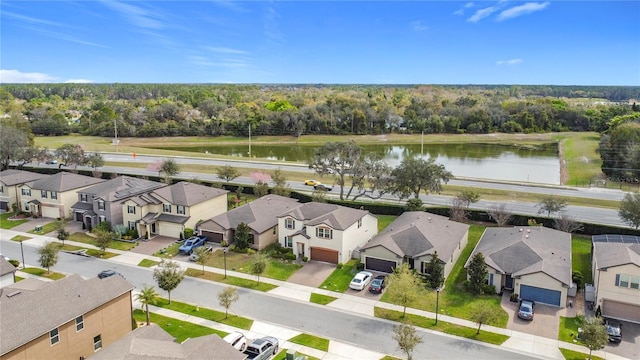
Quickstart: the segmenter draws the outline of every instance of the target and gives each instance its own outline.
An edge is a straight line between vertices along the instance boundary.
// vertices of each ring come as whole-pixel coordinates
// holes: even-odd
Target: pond
[[[491,144],[392,144],[361,145],[366,152],[375,152],[383,156],[386,162],[395,167],[406,157],[417,157],[432,158],[457,177],[551,184],[560,184],[560,164],[556,143],[551,143],[533,147],[526,147]],[[316,146],[302,145],[268,145],[251,145],[251,157],[290,162],[307,163],[313,156]],[[241,145],[178,147],[160,147],[164,149],[215,154],[248,158],[249,154],[249,148],[247,144]]]

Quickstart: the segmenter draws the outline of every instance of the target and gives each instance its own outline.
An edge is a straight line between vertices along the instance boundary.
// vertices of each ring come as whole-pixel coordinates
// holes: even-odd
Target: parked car
[[[184,244],[179,247],[179,252],[184,254],[191,255],[194,249],[200,246],[203,246],[206,240],[202,237],[195,236],[188,238],[184,243]]]
[[[191,261],[197,261],[198,259],[198,255],[195,251],[190,254],[189,259]],[[211,245],[203,245],[203,248],[208,252],[212,252],[213,250],[213,246]]]
[[[243,351],[245,350],[247,343],[247,339],[244,334],[241,333],[241,332],[235,331],[228,334],[228,335],[223,338],[223,340],[232,345],[236,350]]]
[[[315,180],[307,180],[303,183],[306,185],[311,186],[316,186],[314,185],[319,184],[319,182]]]
[[[382,292],[386,286],[386,275],[379,275],[374,278],[369,287],[369,292],[374,293],[378,293],[378,294]]]
[[[524,320],[533,320],[534,316],[534,309],[535,303],[532,301],[525,300],[521,300],[519,308],[517,314],[518,317]]]
[[[362,272],[357,273],[350,283],[350,288],[356,290],[362,290],[371,282],[373,278],[373,274],[369,272],[364,271],[360,271]]]
[[[609,341],[610,342],[620,343],[622,340],[622,331],[621,329],[622,327],[620,323],[614,320],[608,319],[607,318],[605,322],[606,330],[608,335]]]
[[[106,270],[101,271],[98,275],[98,278],[102,279],[110,277],[115,275],[119,275],[122,276],[122,275],[114,270],[110,269]]]
[[[320,183],[317,183],[314,187],[314,189],[319,190],[330,191],[334,188],[332,186]]]
[[[277,354],[279,346],[278,340],[273,337],[268,336],[255,340],[248,345],[243,353],[246,355],[248,360],[266,360]]]
[[[47,159],[45,163],[48,164],[58,164],[58,161],[54,159],[49,159],[48,161]]]

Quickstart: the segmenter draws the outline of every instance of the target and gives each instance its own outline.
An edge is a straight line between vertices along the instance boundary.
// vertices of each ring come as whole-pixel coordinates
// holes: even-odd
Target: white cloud
[[[464,9],[467,9],[475,6],[473,2],[469,2],[464,5],[464,6],[453,13],[455,15],[464,15]]]
[[[474,23],[479,21],[484,18],[489,16],[493,13],[500,9],[496,6],[492,6],[490,7],[489,7],[477,10],[472,16],[467,19],[468,22],[472,22]]]
[[[85,79],[69,79],[64,82],[66,83],[80,83],[78,84],[87,83],[91,83],[95,82],[93,80]]]
[[[418,32],[419,31],[424,31],[428,29],[428,26],[424,25],[421,21],[414,21],[410,23],[410,24],[413,30]]]
[[[502,11],[497,17],[497,21],[501,21],[532,13],[538,11],[545,9],[551,3],[547,2],[543,2],[539,3],[534,2],[530,2],[522,5],[516,6],[506,10]]]
[[[507,66],[515,65],[519,64],[523,62],[523,60],[519,58],[515,58],[517,59],[504,60],[500,60],[495,63],[498,65],[509,65]]]
[[[138,27],[150,29],[160,29],[164,28],[164,22],[162,18],[159,14],[145,8],[127,3],[115,1],[103,1],[103,4],[118,12],[125,17],[134,25]]]
[[[27,73],[21,72],[17,70],[6,70],[2,69],[4,70],[0,70],[0,83],[47,83],[54,82],[58,79],[50,75],[43,73]]]
[[[63,24],[59,23],[41,19],[22,15],[15,13],[7,11],[3,11],[3,16],[7,16],[25,22],[33,24],[41,25],[60,26],[66,26]]]
[[[247,54],[247,52],[243,50],[229,48],[223,47],[206,47],[206,49],[210,50],[210,51],[218,53],[233,54]]]

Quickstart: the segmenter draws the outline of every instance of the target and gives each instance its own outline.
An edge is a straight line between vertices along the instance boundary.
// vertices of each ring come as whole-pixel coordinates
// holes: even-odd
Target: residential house
[[[347,263],[351,258],[353,250],[362,246],[377,234],[378,218],[367,211],[331,204],[311,202],[302,204],[278,215],[278,238],[281,245],[292,249],[294,254],[300,257],[306,257],[313,260],[335,263]]]
[[[113,226],[123,224],[123,202],[133,197],[153,191],[167,185],[162,183],[126,176],[119,176],[119,177],[85,188],[77,192],[77,201],[72,207],[74,214],[74,220],[83,223],[83,228],[90,230],[98,224],[107,221]]]
[[[8,261],[5,257],[0,255],[0,288],[13,284],[15,281],[15,273],[18,269]]]
[[[22,203],[28,206],[28,210],[35,216],[50,218],[66,218],[72,215],[71,205],[76,202],[77,196],[77,192],[90,186],[104,182],[103,179],[86,176],[68,172],[59,172],[55,174],[47,177],[23,184],[19,188],[21,192],[20,198]]]
[[[20,191],[18,188],[22,185],[29,182],[48,177],[49,175],[20,170],[9,169],[0,172],[0,211],[12,211],[12,205],[17,204],[19,212],[23,210],[29,211],[29,205],[20,202]]]
[[[266,195],[247,204],[215,216],[199,225],[199,230],[201,234],[207,236],[209,241],[220,243],[224,241],[228,244],[234,242],[236,227],[241,223],[245,223],[251,230],[250,247],[260,250],[272,243],[278,241],[278,220],[277,216],[299,205],[298,201],[294,199],[277,195]]]
[[[244,360],[248,356],[234,348],[216,334],[190,338],[181,343],[177,343],[173,337],[156,324],[142,326],[91,356],[90,360],[146,360],[150,359],[193,360],[207,359],[212,360]]]
[[[601,308],[602,316],[636,323],[640,323],[640,237],[627,235],[609,235],[597,235],[592,237],[592,268],[596,299],[596,304]]]
[[[565,307],[567,292],[572,283],[571,261],[571,234],[553,229],[537,226],[526,227],[490,227],[486,229],[465,266],[468,267],[471,260],[476,253],[482,253],[488,270],[487,284],[493,286],[498,294],[504,289],[512,290],[519,298],[556,306]]]
[[[397,266],[403,263],[407,263],[410,269],[414,269],[421,274],[425,274],[425,266],[429,263],[436,252],[443,268],[443,276],[445,280],[467,244],[469,225],[449,220],[449,218],[421,211],[414,211],[403,213],[361,249],[361,260],[365,265],[365,269],[390,273]]]
[[[175,184],[166,186],[129,198],[122,203],[123,223],[130,229],[134,229],[140,234],[150,238],[155,234],[172,237],[179,237],[186,228],[194,229],[199,221],[205,220],[227,211],[227,195],[228,191],[183,181]]]
[[[25,359],[80,359],[91,355],[131,332],[133,327],[132,316],[132,301],[131,292],[134,287],[121,276],[114,276],[103,279],[96,278],[84,279],[78,275],[72,275],[63,279],[51,282],[29,278],[0,289],[0,360]]]

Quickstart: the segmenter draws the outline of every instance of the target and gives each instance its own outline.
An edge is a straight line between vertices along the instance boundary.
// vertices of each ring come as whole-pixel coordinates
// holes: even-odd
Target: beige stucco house
[[[445,280],[468,242],[468,235],[469,225],[452,221],[445,217],[421,211],[414,211],[403,213],[361,249],[361,260],[365,265],[365,269],[390,273],[397,266],[403,263],[407,263],[410,269],[415,269],[419,274],[424,274],[426,265],[431,261],[433,254],[437,252],[442,266]]]
[[[0,289],[0,360],[47,359],[77,359],[86,358],[102,348],[111,344],[132,331],[132,301],[131,292],[134,287],[121,276],[113,276],[103,279],[96,278],[84,279],[78,275],[72,275],[66,278],[52,282],[46,282],[30,278]]]
[[[367,211],[331,204],[310,202],[302,204],[283,213],[278,216],[278,238],[281,245],[292,250],[295,255],[315,260],[333,263],[345,263],[351,259],[353,251],[367,243],[371,238],[377,234],[378,218]]]
[[[625,235],[597,235],[592,237],[592,268],[596,299],[596,306],[600,306],[603,316],[636,323],[640,323],[640,237]]]
[[[495,288],[496,293],[500,293],[504,289],[511,290],[521,298],[541,303],[562,307],[566,305],[567,292],[572,283],[571,262],[571,234],[553,229],[537,226],[527,226],[523,227],[487,227],[464,267],[468,267],[471,260],[476,253],[483,253],[488,272],[487,283]]]
[[[18,269],[10,263],[4,256],[0,256],[0,288],[13,284],[15,281],[15,273]]]
[[[12,205],[17,203],[19,211],[24,210],[20,201],[19,196],[20,192],[19,187],[24,184],[29,182],[48,177],[49,175],[20,170],[9,169],[0,172],[0,211],[12,211]]]

